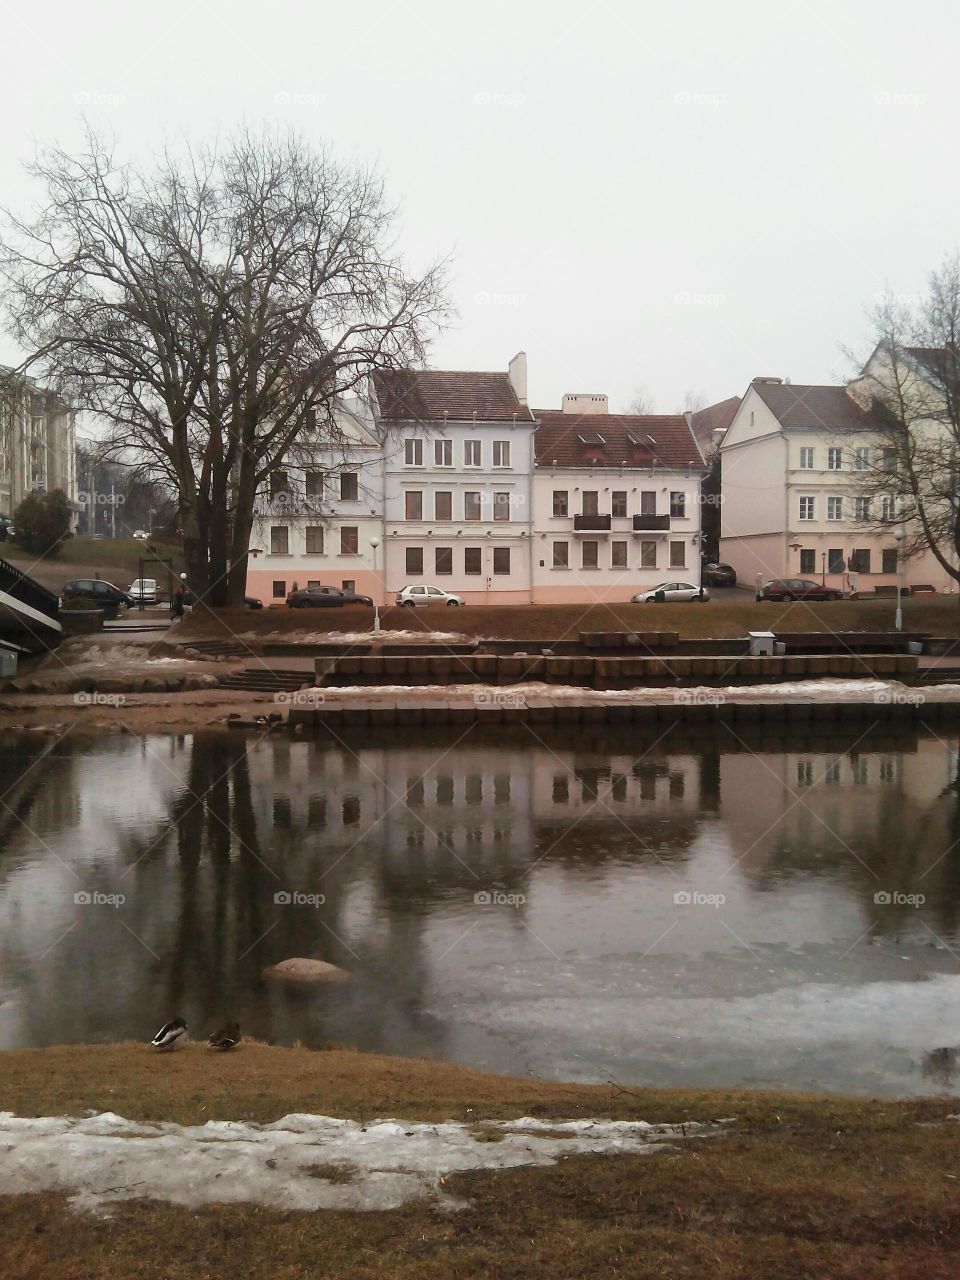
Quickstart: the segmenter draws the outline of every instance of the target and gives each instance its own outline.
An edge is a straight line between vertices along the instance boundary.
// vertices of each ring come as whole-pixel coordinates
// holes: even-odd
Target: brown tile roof
[[[919,347],[908,347],[904,349],[908,356],[934,374],[935,378],[942,382],[948,379],[955,380],[957,376],[958,355],[954,351],[951,355],[951,349],[946,346],[941,348]]]
[[[692,413],[691,421],[694,435],[705,457],[713,450],[716,444],[715,431],[728,429],[741,403],[741,397],[734,396]]]
[[[794,384],[755,383],[751,384],[784,428],[812,428],[833,431],[864,431],[884,429],[885,424],[877,412],[864,409],[848,394],[844,386],[817,386]]]
[[[557,465],[568,467],[588,465],[592,459],[599,466],[619,467],[624,462],[629,466],[648,466],[652,464],[670,468],[703,467],[703,458],[684,415],[659,415],[571,414],[558,411],[535,411],[539,422],[534,435],[536,460],[539,465],[550,465],[556,460]]]
[[[506,373],[420,370],[388,370],[374,374],[373,379],[382,418],[392,420],[443,421],[445,414],[450,420],[469,421],[475,417],[479,421],[497,422],[506,421],[530,422],[534,419],[530,409],[519,401]]]

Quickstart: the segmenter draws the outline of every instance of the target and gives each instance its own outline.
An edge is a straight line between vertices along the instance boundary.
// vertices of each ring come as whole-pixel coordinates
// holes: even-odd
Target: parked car
[[[466,604],[462,596],[449,592],[434,585],[408,585],[399,591],[396,600],[397,605],[403,607],[415,607],[433,604],[440,604],[450,607],[460,607]]]
[[[316,584],[300,590],[289,592],[286,599],[287,606],[293,608],[328,607],[340,607],[351,604],[359,604],[372,607],[374,602],[371,597],[329,586]]]
[[[137,605],[157,604],[158,597],[157,581],[152,579],[135,579],[128,590],[128,594],[133,604]]]
[[[256,610],[263,608],[263,602],[258,598],[247,596],[245,596],[244,601],[245,608]]]
[[[828,587],[813,580],[794,578],[793,579],[771,580],[762,584],[759,594],[760,598],[773,601],[792,601],[796,600],[827,601],[839,600],[842,596],[842,591]]]
[[[149,534],[143,530],[135,530],[132,535],[133,539],[138,540],[149,540]]]
[[[737,582],[737,573],[728,563],[710,562],[703,565],[701,577],[703,583],[710,586],[727,587],[735,586]]]
[[[115,610],[120,607],[129,607],[132,603],[130,595],[113,584],[100,579],[83,579],[66,582],[60,595],[64,600],[73,597],[89,597],[102,607]]]
[[[632,598],[632,603],[671,602],[687,602],[696,603],[709,601],[709,596],[705,589],[686,582],[667,582],[649,590],[637,593]]]

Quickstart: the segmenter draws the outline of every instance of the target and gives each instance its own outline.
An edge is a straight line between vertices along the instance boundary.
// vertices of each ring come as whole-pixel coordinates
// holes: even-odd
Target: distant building
[[[544,603],[627,602],[634,592],[674,580],[700,585],[701,485],[707,469],[687,419],[682,415],[611,415],[606,395],[564,395],[560,411],[537,410],[536,465],[533,483],[534,534],[533,569],[534,601]]]
[[[17,506],[28,493],[63,489],[75,513],[79,513],[75,448],[75,411],[54,392],[42,388],[32,379],[0,366],[0,516],[11,518]]]

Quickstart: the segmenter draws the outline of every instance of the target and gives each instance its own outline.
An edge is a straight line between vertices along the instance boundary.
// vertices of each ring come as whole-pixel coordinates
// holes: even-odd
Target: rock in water
[[[290,958],[262,970],[265,977],[291,981],[333,984],[342,984],[352,980],[352,974],[337,966],[320,960],[305,958]]]

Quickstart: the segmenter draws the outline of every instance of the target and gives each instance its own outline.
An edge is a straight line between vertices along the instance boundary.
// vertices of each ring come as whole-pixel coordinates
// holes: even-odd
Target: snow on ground
[[[254,1203],[284,1210],[390,1210],[417,1199],[433,1198],[445,1209],[463,1206],[441,1190],[444,1176],[460,1171],[549,1165],[567,1154],[653,1153],[668,1150],[679,1140],[720,1134],[728,1120],[711,1124],[651,1125],[641,1121],[550,1121],[527,1118],[506,1122],[484,1121],[472,1126],[450,1121],[434,1125],[382,1119],[368,1123],[307,1114],[291,1114],[271,1124],[211,1121],[202,1126],[132,1122],[109,1112],[85,1118],[55,1117],[22,1118],[0,1111],[0,1148],[5,1154],[2,1187],[4,1195],[69,1190],[71,1204],[78,1209],[103,1212],[111,1202],[145,1198],[194,1207],[214,1203]],[[569,1136],[544,1136],[543,1130],[557,1131]]]
[[[383,643],[409,643],[420,642],[433,644],[448,643],[474,643],[477,637],[452,632],[417,630],[384,630],[377,635],[372,631],[357,632],[341,631],[293,632],[285,631],[237,633],[236,639],[272,643],[277,642],[354,644],[375,641]]]
[[[188,658],[162,656],[146,656],[142,648],[125,642],[105,644],[75,644],[61,647],[58,658],[55,654],[45,666],[62,668],[67,665],[71,671],[81,668],[110,669],[133,667],[176,667],[196,665]]]

